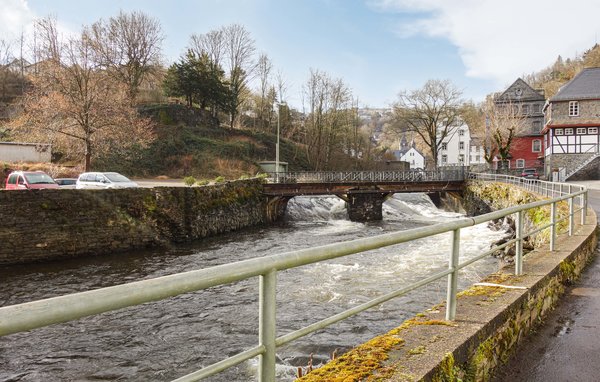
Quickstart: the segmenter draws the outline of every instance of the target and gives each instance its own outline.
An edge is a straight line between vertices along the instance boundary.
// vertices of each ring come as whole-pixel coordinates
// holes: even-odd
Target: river
[[[179,296],[170,299],[0,338],[0,381],[169,381],[255,345],[258,331],[258,279]],[[207,267],[229,262],[422,226],[455,219],[462,215],[437,210],[425,194],[398,194],[384,204],[384,221],[361,223],[348,221],[343,201],[334,197],[297,197],[290,201],[285,221],[273,226],[251,229],[203,240],[189,245],[49,263],[0,268],[0,305],[3,306]],[[401,287],[447,267],[451,237],[450,233],[282,272],[278,275],[277,304],[278,335],[284,334]],[[278,349],[277,381],[293,381],[298,366],[305,366],[311,354],[315,365],[326,362],[332,352],[341,353],[358,344],[399,325],[403,320],[445,299],[446,281],[439,281]],[[461,230],[461,261],[487,250],[489,244],[504,234],[482,225]],[[490,257],[474,264],[461,272],[459,284],[462,289],[498,268],[498,261]],[[212,381],[255,381],[257,360],[251,360],[207,380]]]

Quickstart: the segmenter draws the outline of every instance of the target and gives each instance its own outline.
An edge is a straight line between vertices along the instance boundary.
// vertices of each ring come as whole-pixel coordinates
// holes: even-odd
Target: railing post
[[[522,275],[523,271],[523,211],[519,211],[516,216],[516,227],[515,260],[515,275]]]
[[[275,382],[276,374],[276,347],[275,343],[276,337],[276,284],[277,274],[276,270],[272,270],[260,277],[259,314],[259,337],[260,345],[264,346],[266,350],[259,358],[258,380],[261,382]]]
[[[456,310],[457,287],[460,241],[460,229],[453,230],[452,243],[452,250],[449,262],[449,269],[453,271],[448,276],[447,299],[446,310],[446,320],[450,321],[455,320]]]
[[[581,214],[581,225],[583,225],[585,224],[585,220],[587,213],[587,190],[585,193],[581,194],[581,209],[582,207]]]
[[[550,251],[554,251],[555,249],[556,233],[556,210],[557,204],[558,203],[554,202],[551,205],[551,224],[550,247]]]
[[[568,235],[571,236],[573,235],[574,225],[574,197],[572,197],[568,199],[569,211],[569,222]]]

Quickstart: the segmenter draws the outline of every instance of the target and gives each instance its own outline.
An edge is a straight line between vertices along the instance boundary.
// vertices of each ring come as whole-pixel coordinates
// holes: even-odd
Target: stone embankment
[[[543,233],[534,240],[535,248],[524,257],[523,276],[514,276],[514,267],[508,265],[482,281],[488,284],[474,286],[459,294],[456,321],[445,321],[445,304],[440,304],[404,322],[397,328],[366,343],[359,346],[298,380],[303,382],[317,381],[488,381],[498,366],[505,362],[524,337],[540,324],[544,316],[555,304],[563,293],[566,285],[574,281],[592,257],[597,244],[596,217],[594,211],[590,209],[583,225],[578,224],[572,236],[566,235],[563,223],[559,232],[556,250],[551,253],[547,242],[548,234]],[[483,212],[533,201],[540,196],[507,185],[496,183],[471,183],[465,192],[465,206],[467,210]],[[549,208],[540,208],[527,214],[528,224],[532,227],[547,224],[549,217]],[[559,206],[559,216],[564,216],[564,206]]]
[[[167,187],[109,190],[56,190],[0,191],[0,210],[2,214],[0,225],[0,265],[121,252],[139,248],[164,245],[173,242],[185,242],[247,227],[265,224],[278,219],[284,212],[285,205],[268,200],[262,193],[262,180],[250,179],[200,187]]]

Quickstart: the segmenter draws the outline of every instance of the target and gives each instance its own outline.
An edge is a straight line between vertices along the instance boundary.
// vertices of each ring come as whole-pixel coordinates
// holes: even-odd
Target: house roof
[[[545,99],[544,94],[540,91],[534,89],[522,79],[520,77],[502,93],[494,97],[494,102],[497,103],[513,102],[534,101],[544,101]]]
[[[600,99],[600,67],[594,68],[585,68],[580,72],[570,81],[562,87],[560,89],[555,96],[553,96],[549,102],[589,99]]]

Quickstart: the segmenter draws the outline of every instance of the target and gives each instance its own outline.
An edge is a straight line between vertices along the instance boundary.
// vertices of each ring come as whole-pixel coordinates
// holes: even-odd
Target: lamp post
[[[285,103],[280,102],[276,102],[277,108],[277,121],[276,142],[276,148],[275,169],[275,179],[277,184],[279,181],[279,173],[280,167],[279,165],[280,161],[279,151],[280,141],[280,116],[281,106]]]
[[[278,101],[277,106],[277,121],[276,142],[276,154],[275,163],[276,177],[276,181],[278,184],[279,164],[279,155],[280,133],[280,111],[281,105]]]

